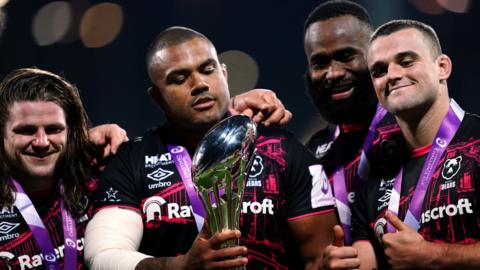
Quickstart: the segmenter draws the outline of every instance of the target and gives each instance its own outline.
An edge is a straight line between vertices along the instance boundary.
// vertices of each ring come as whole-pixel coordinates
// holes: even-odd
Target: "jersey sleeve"
[[[95,201],[94,211],[97,211],[101,208],[115,206],[135,209],[139,209],[139,198],[141,178],[141,163],[143,158],[140,154],[136,153],[139,147],[139,143],[133,142],[129,142],[121,146],[117,154],[110,162],[107,166],[100,179],[98,186],[98,190]]]
[[[334,200],[331,187],[323,167],[315,158],[293,135],[289,134],[286,141],[287,158],[286,156],[287,163],[285,185],[285,189],[287,200],[288,219],[290,220],[331,211],[334,209]]]

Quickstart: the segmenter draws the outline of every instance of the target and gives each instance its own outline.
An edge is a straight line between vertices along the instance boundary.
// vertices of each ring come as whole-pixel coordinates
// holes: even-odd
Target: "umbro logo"
[[[155,181],[159,181],[158,182],[172,175],[173,173],[174,172],[170,171],[164,169],[160,167],[156,170],[148,174],[147,173],[147,177]]]
[[[19,223],[14,223],[3,221],[4,222],[0,222],[0,233],[3,234],[7,234],[9,233],[17,227],[19,226]]]

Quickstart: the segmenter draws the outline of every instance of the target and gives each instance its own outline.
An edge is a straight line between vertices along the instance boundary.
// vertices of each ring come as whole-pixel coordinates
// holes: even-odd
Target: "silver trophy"
[[[217,124],[209,130],[202,140],[197,148],[192,161],[192,178],[203,206],[209,218],[209,224],[212,235],[225,229],[239,229],[239,221],[246,178],[254,159],[255,147],[255,141],[257,133],[256,127],[252,120],[248,117],[243,115],[236,115],[225,119]],[[232,241],[223,245],[222,247],[235,246],[239,243]]]

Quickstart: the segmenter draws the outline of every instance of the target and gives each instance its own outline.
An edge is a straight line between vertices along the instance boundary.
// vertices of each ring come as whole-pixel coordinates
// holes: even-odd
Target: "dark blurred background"
[[[79,87],[92,124],[117,123],[126,128],[131,137],[143,134],[145,129],[158,124],[163,120],[163,116],[147,95],[146,90],[150,85],[144,64],[146,49],[155,35],[165,28],[174,25],[181,25],[193,28],[207,35],[216,46],[221,58],[228,66],[231,92],[238,93],[254,87],[273,89],[295,116],[289,128],[303,140],[323,123],[305,93],[303,79],[306,63],[302,41],[303,22],[311,10],[322,1],[275,1],[265,0],[249,1],[203,0],[166,0],[118,1],[114,2],[77,0],[69,1],[10,1],[0,0],[0,4],[7,13],[7,26],[0,43],[0,78],[15,68],[34,66],[61,74]],[[479,95],[474,70],[480,62],[480,47],[477,29],[480,25],[480,10],[478,1],[468,0],[367,0],[358,2],[368,9],[376,26],[392,19],[405,18],[418,19],[431,25],[437,30],[445,53],[453,59],[454,67],[449,84],[450,94],[468,111],[480,114]]]

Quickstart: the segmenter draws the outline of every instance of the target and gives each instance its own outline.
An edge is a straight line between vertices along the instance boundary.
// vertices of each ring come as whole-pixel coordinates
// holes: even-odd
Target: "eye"
[[[400,65],[403,67],[409,67],[413,65],[414,61],[413,59],[407,58],[406,59],[402,59],[400,62]]]
[[[313,55],[314,56],[310,58],[310,62],[309,65],[311,70],[323,70],[327,68],[331,61],[331,57],[325,54],[319,54],[321,53]]]
[[[57,126],[56,125],[54,126],[50,126],[46,127],[45,132],[48,134],[58,134],[64,131],[65,129],[65,127],[63,126],[59,126],[61,125]]]
[[[376,66],[371,69],[370,72],[372,78],[379,78],[383,76],[387,73],[387,67],[385,66]]]
[[[169,83],[176,84],[176,85],[180,85],[184,83],[187,77],[184,75],[177,75],[172,77]]]
[[[350,52],[345,52],[339,55],[337,59],[338,61],[343,62],[349,62],[353,60],[356,54],[353,52],[348,51]]]
[[[216,68],[216,65],[212,63],[213,64],[209,64],[203,67],[202,72],[202,73],[206,74],[210,74],[214,72]]]
[[[37,132],[37,128],[34,126],[20,126],[22,127],[15,128],[14,127],[13,132],[20,135],[32,135],[36,133]]]

